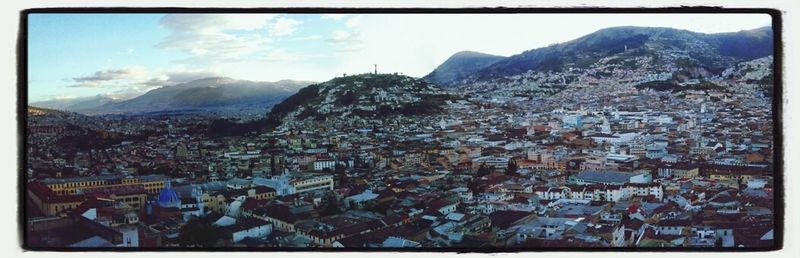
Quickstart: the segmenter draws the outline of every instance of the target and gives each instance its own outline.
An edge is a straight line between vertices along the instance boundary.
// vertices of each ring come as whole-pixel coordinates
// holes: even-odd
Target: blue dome
[[[181,203],[179,196],[171,186],[171,182],[167,181],[164,188],[160,192],[158,199],[158,205],[161,207],[168,208],[172,207],[179,208]]]

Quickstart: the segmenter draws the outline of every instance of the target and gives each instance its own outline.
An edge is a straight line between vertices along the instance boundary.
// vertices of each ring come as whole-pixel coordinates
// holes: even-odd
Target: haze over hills
[[[505,58],[505,57],[470,51],[462,51],[453,55],[440,65],[433,71],[422,78],[444,87],[453,86],[454,83],[464,79],[471,74],[496,62]]]
[[[95,108],[106,104],[112,102],[119,101],[123,101],[123,99],[119,99],[113,98],[107,95],[99,94],[94,96],[73,98],[66,98],[54,99],[42,101],[34,102],[30,103],[31,106],[53,109],[73,111],[80,111]]]
[[[210,110],[226,108],[268,108],[294,93],[299,89],[312,82],[286,80],[274,82],[258,82],[219,77],[213,77],[196,80],[171,86],[167,86],[149,91],[142,95],[131,99],[117,102],[108,102],[99,106],[76,110],[89,114],[126,113],[134,113],[179,110]]]

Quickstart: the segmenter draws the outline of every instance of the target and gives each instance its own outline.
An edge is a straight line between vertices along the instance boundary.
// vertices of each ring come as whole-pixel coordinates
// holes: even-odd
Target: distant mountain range
[[[268,108],[301,89],[312,82],[286,80],[274,82],[257,82],[218,77],[200,79],[175,85],[162,87],[149,91],[142,95],[131,99],[118,101],[102,96],[98,96],[67,104],[63,103],[45,102],[32,103],[31,105],[55,108],[90,114],[135,113],[186,110],[202,110],[229,109]]]
[[[100,94],[95,96],[74,98],[55,99],[49,100],[30,103],[33,106],[52,109],[74,111],[78,112],[80,111],[92,109],[113,102],[122,100],[113,98],[109,96]]]
[[[767,27],[730,33],[705,34],[670,28],[634,27],[627,26],[603,29],[571,41],[530,50],[505,58],[470,52],[458,52],[424,78],[430,81],[447,86],[460,86],[489,81],[505,80],[512,76],[533,72],[563,72],[574,68],[589,69],[605,59],[616,58],[621,64],[639,58],[649,58],[650,66],[661,66],[678,65],[688,77],[703,77],[719,75],[726,69],[739,63],[768,56],[773,53],[773,33],[771,27]]]

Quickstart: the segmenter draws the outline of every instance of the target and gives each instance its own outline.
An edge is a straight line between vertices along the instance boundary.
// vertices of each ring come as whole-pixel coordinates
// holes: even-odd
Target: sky
[[[732,32],[769,26],[772,18],[765,14],[31,14],[29,18],[28,39],[28,84],[29,102],[106,95],[117,98],[132,98],[152,89],[206,77],[222,76],[245,80],[264,81],[292,80],[325,81],[341,75],[371,72],[375,63],[379,72],[398,73],[418,77],[424,76],[456,52],[467,50],[505,56],[509,56],[528,50],[571,40],[607,27],[628,26],[670,27],[704,33]]]

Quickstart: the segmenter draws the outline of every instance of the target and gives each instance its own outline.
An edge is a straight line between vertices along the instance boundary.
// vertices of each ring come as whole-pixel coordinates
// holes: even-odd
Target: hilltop
[[[456,98],[438,87],[424,80],[396,74],[362,74],[335,78],[323,83],[311,85],[302,89],[279,104],[275,105],[266,119],[280,125],[288,121],[317,120],[335,119],[355,116],[360,117],[379,117],[383,119],[390,116],[399,115],[412,115],[427,114],[441,111],[441,107],[445,102]]]

